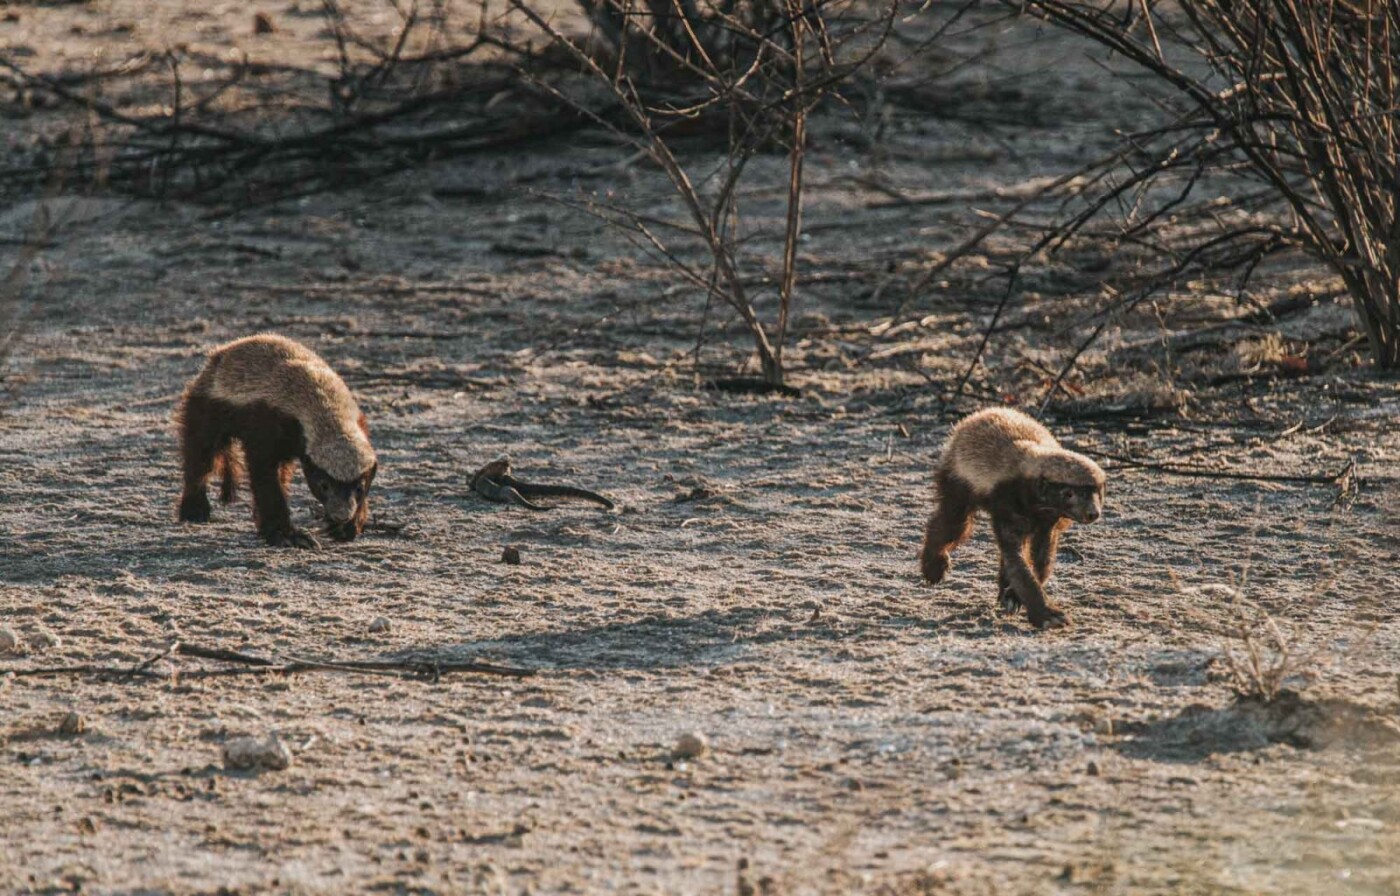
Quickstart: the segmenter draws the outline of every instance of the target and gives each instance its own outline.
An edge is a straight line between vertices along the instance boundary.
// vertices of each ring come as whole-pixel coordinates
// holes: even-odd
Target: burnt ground
[[[938,590],[922,585],[914,562],[937,448],[956,416],[990,400],[1038,406],[1048,377],[1082,336],[1106,260],[1037,269],[960,402],[944,402],[974,353],[1002,287],[986,277],[1017,237],[999,237],[912,299],[904,275],[960,242],[988,209],[1110,143],[1106,125],[1143,113],[1147,102],[1068,44],[1051,42],[1048,56],[975,65],[951,94],[967,98],[959,115],[902,117],[873,154],[818,126],[811,161],[802,293],[787,353],[797,397],[737,395],[700,388],[710,375],[745,363],[745,339],[727,315],[712,309],[696,364],[702,297],[640,248],[551,198],[607,191],[658,217],[681,214],[657,172],[595,139],[434,165],[340,192],[214,215],[202,205],[81,196],[17,197],[0,215],[0,237],[21,237],[41,202],[66,223],[29,271],[0,428],[0,621],[21,643],[1,661],[0,884],[7,892],[523,892],[1400,892],[1400,729],[1397,724],[1400,389],[1366,363],[1332,281],[1300,260],[1275,264],[1256,286],[1263,301],[1313,293],[1317,301],[1276,322],[1247,323],[1233,297],[1193,283],[1111,323],[1046,418],[1070,446],[1143,462],[1183,464],[1238,475],[1319,476],[1356,464],[1352,490],[1333,483],[1196,478],[1109,460],[1108,515],[1069,532],[1052,589],[1074,626],[1044,635],[994,612],[995,553],[983,526]],[[308,342],[345,375],[369,417],[382,463],[366,537],[314,553],[262,548],[242,501],[199,528],[172,522],[179,480],[170,413],[212,344],[262,329]],[[24,675],[43,666],[135,667],[178,641],[284,658],[494,660],[539,670],[525,681],[450,673],[439,680],[332,673],[204,679],[177,674],[221,665],[187,658],[154,660],[167,679]],[[1239,599],[1264,610],[1292,644],[1284,697],[1270,705],[1236,701],[1225,653],[1241,658]],[[572,504],[541,513],[483,503],[468,492],[472,470],[503,453],[528,477],[572,481],[612,495],[616,512]],[[0,41],[40,62],[84,51],[64,24],[81,18],[89,42],[128,11],[118,4],[23,8]],[[228,738],[273,732],[294,754],[286,771],[226,772],[219,756]],[[746,200],[758,225],[779,222],[783,159],[760,158]],[[205,39],[243,42],[242,8],[202,18]],[[687,731],[709,738],[709,755],[677,761],[669,751]],[[1012,27],[974,38],[1024,48],[1031,36]],[[156,16],[120,40],[166,41]],[[311,498],[298,481],[293,515],[314,526]],[[1289,377],[1288,358],[1304,351],[1325,362]],[[894,204],[870,180],[929,201]],[[521,566],[498,562],[506,544],[521,550]],[[71,711],[84,730],[59,731]]]

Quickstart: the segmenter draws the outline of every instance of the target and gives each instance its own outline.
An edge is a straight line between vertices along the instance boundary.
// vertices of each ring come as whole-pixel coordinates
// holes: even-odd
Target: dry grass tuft
[[[1225,673],[1233,689],[1241,698],[1272,702],[1278,698],[1288,684],[1293,682],[1298,688],[1313,683],[1318,676],[1319,648],[1300,649],[1298,634],[1294,627],[1282,625],[1264,608],[1240,595],[1229,606],[1231,619],[1221,635],[1221,650],[1218,663]]]
[[[1214,662],[1237,696],[1243,699],[1271,703],[1287,691],[1296,691],[1315,682],[1337,658],[1325,658],[1325,645],[1304,646],[1302,625],[1281,620],[1242,592],[1248,576],[1241,576],[1238,584],[1211,583],[1184,587],[1173,577],[1173,581],[1182,596],[1205,599],[1201,603],[1220,603],[1224,612],[1202,610],[1198,618],[1218,642],[1219,652]],[[1298,604],[1304,608],[1313,606],[1331,583],[1325,580]]]
[[[1290,354],[1289,348],[1280,334],[1272,332],[1259,338],[1242,341],[1234,347],[1239,370],[1246,372],[1256,372],[1262,369],[1279,367]]]

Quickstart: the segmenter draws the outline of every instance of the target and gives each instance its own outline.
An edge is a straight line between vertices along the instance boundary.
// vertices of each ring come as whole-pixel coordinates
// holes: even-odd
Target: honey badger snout
[[[1087,524],[1096,522],[1102,515],[1102,494],[1096,490],[1090,492],[1077,494],[1069,509],[1069,515],[1077,522]]]
[[[303,463],[308,483],[314,496],[322,506],[328,522],[335,526],[351,522],[362,510],[362,504],[366,498],[365,487],[362,481],[347,482],[334,479],[306,459]]]
[[[334,523],[343,523],[349,521],[355,516],[358,506],[357,486],[353,484],[347,485],[341,485],[337,484],[325,489],[320,497],[327,519]]]

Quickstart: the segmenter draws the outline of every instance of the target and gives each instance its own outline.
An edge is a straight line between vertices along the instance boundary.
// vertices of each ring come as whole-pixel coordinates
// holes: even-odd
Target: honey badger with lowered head
[[[201,372],[188,384],[177,412],[185,484],[177,515],[182,522],[207,523],[211,509],[205,486],[216,467],[222,474],[221,501],[226,504],[233,499],[237,469],[231,443],[240,442],[254,502],[254,518],[260,535],[270,545],[317,549],[316,538],[292,525],[287,500],[287,488],[298,460],[312,492],[325,509],[330,537],[348,542],[361,533],[368,517],[368,490],[377,470],[377,458],[369,440],[367,424],[346,384],[315,352],[296,342],[274,334],[259,334],[215,347]]]
[[[1090,458],[1062,448],[1048,429],[1022,412],[997,407],[975,413],[961,420],[954,428],[942,452],[935,475],[937,505],[926,527],[921,559],[923,577],[933,585],[942,581],[950,566],[949,554],[969,536],[975,512],[982,509],[990,515],[1001,558],[998,586],[1002,610],[1013,613],[1024,605],[1031,623],[1039,627],[1063,627],[1068,621],[1064,613],[1047,602],[1043,587],[1051,574],[1060,535],[1072,522],[1092,523],[1101,516],[1105,481],[1103,470]]]

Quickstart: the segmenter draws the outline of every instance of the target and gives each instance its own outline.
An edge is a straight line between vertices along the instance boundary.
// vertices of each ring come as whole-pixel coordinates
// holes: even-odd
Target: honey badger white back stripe
[[[376,457],[367,437],[358,426],[360,411],[346,384],[316,353],[294,341],[272,334],[259,334],[225,344],[210,353],[211,362],[194,386],[196,391],[216,400],[242,406],[261,402],[297,420],[303,428],[309,459],[331,476],[345,483],[356,480],[375,463]]]
[[[1004,482],[1019,478],[1044,478],[1072,485],[1103,485],[1104,474],[1097,464],[1083,455],[1065,450],[1045,427],[1022,412],[1006,408],[992,408],[970,415],[955,426],[943,451],[941,464],[979,495],[988,495]]]

